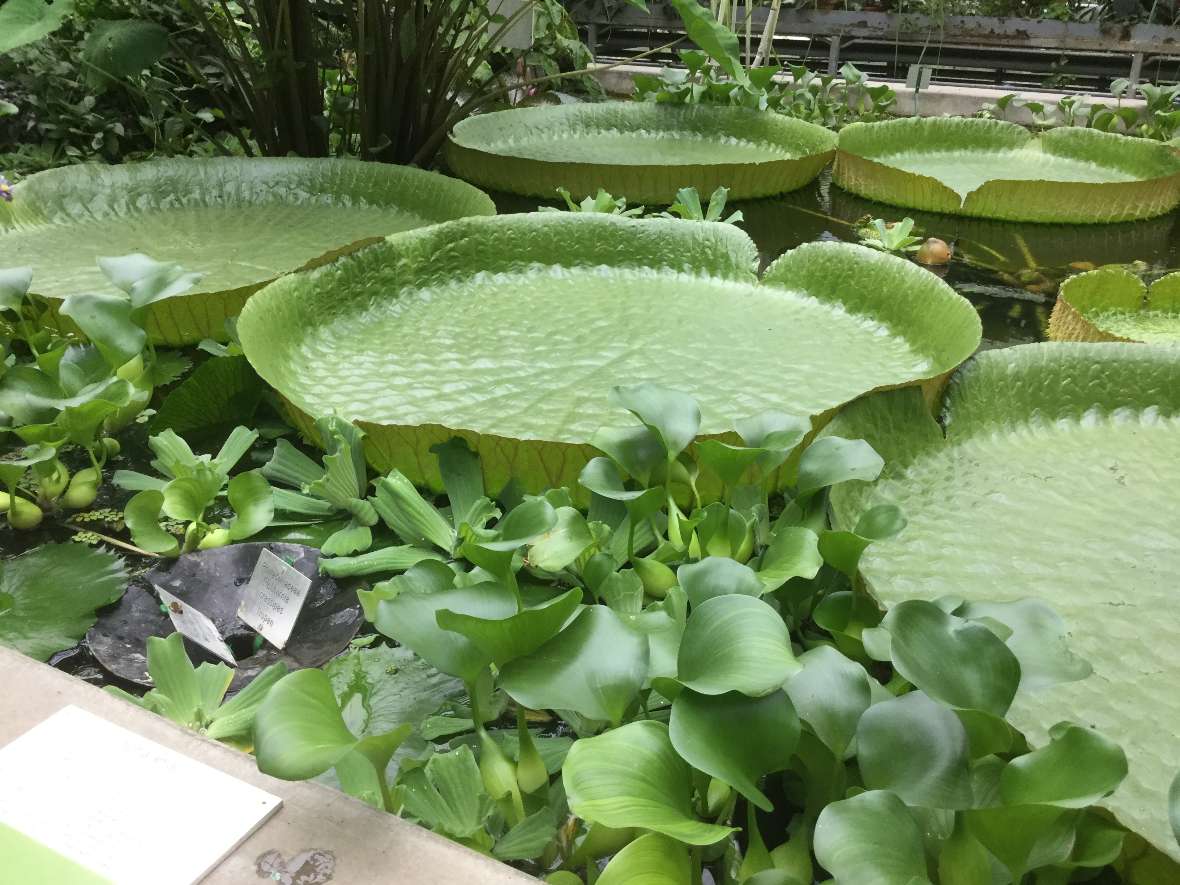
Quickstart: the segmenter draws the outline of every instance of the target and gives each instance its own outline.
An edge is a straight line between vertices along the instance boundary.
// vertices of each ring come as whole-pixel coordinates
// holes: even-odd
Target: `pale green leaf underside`
[[[1171,211],[1180,201],[1180,158],[1163,144],[1088,129],[1064,127],[1036,136],[1014,123],[970,118],[908,118],[879,123],[856,123],[841,130],[834,179],[839,186],[868,198],[917,209],[1022,221],[1094,223],[1153,217]]]
[[[910,263],[860,247],[828,243],[807,244],[774,263],[760,284],[751,270],[756,248],[746,235],[732,226],[574,214],[542,213],[455,222],[390,238],[324,268],[280,279],[253,298],[237,325],[246,354],[259,373],[300,411],[312,415],[333,414],[362,422],[369,460],[382,471],[396,466],[418,484],[441,485],[431,447],[458,432],[480,453],[489,490],[499,490],[512,475],[532,490],[574,484],[594,430],[622,420],[607,396],[614,385],[676,381],[701,404],[704,435],[726,432],[736,419],[771,409],[802,415],[823,413],[872,389],[929,378],[951,369],[973,351],[979,340],[979,321],[972,307],[935,277]]]
[[[867,438],[885,455],[886,471],[877,485],[851,484],[833,490],[834,515],[840,528],[849,528],[866,508],[885,501],[900,505],[910,523],[894,543],[873,545],[860,565],[873,590],[887,605],[909,598],[935,598],[951,592],[968,600],[1010,601],[1026,597],[1042,598],[1059,612],[1071,632],[1071,648],[1094,666],[1092,677],[1017,697],[1011,716],[1037,746],[1046,743],[1048,729],[1062,719],[1085,723],[1123,745],[1131,762],[1128,780],[1106,803],[1120,820],[1180,861],[1167,821],[1166,787],[1180,764],[1180,697],[1175,688],[1180,672],[1174,653],[1180,639],[1175,577],[1180,571],[1180,546],[1176,542],[1175,504],[1180,491],[1180,364],[1170,348],[1121,343],[1024,345],[982,354],[954,375],[944,406],[946,439],[913,391],[883,392],[850,405],[830,426],[833,433]]]
[[[515,109],[470,117],[456,126],[446,149],[447,161],[456,174],[478,185],[520,194],[554,198],[557,187],[565,187],[577,198],[593,195],[600,187],[633,203],[671,203],[680,187],[694,186],[704,195],[721,186],[730,188],[729,199],[759,197],[797,189],[812,180],[831,159],[836,138],[824,128],[800,120],[738,108],[697,105],[685,107],[635,102],[609,102]]]
[[[114,291],[96,264],[96,258],[140,252],[205,275],[193,292],[155,304],[149,309],[148,330],[157,341],[175,345],[224,335],[224,319],[236,315],[247,297],[264,283],[370,239],[462,216],[494,214],[489,197],[462,182],[407,167],[339,160],[226,158],[201,160],[166,160],[116,166],[72,166],[39,173],[17,185],[12,203],[0,203],[0,255],[11,255],[34,268],[32,292],[57,299],[80,292]]]
[[[1180,345],[1180,273],[1168,274],[1148,287],[1135,275],[1122,267],[1108,267],[1070,277],[1061,285],[1049,326],[1050,337],[1056,340],[1108,340],[1117,339],[1155,344]]]

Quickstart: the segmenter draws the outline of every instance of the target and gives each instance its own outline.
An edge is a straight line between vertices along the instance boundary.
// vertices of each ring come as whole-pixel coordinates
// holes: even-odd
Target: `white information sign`
[[[67,706],[0,749],[0,823],[118,885],[192,885],[202,879],[280,807],[282,799],[74,706]]]
[[[311,580],[269,550],[263,548],[245,591],[237,613],[239,618],[258,632],[275,647],[281,649],[285,647],[311,586]]]
[[[207,616],[161,588],[156,588],[162,602],[165,606],[175,628],[187,638],[207,649],[231,666],[238,666],[231,650],[224,641],[216,626]]]

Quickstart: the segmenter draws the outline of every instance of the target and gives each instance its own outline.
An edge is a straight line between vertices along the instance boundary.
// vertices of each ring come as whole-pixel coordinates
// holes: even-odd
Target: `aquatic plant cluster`
[[[290,780],[315,779],[555,885],[895,885],[1175,881],[1180,869],[1180,749],[1177,742],[1174,500],[1180,492],[1180,290],[1175,273],[1149,282],[1128,266],[1094,268],[1062,284],[1045,343],[983,350],[979,312],[936,273],[955,258],[953,244],[921,236],[910,212],[1079,225],[1166,215],[1180,203],[1180,160],[1167,145],[1084,127],[1037,134],[996,119],[838,120],[790,110],[762,65],[742,67],[729,33],[705,7],[677,0],[694,43],[687,76],[640,84],[640,101],[509,108],[455,122],[441,151],[451,173],[323,157],[189,159],[52,169],[1,187],[0,370],[0,543],[15,553],[0,564],[0,642],[45,662],[80,647],[112,674],[108,692],[253,755],[263,773]],[[265,549],[295,552],[318,594],[295,627],[317,654],[288,656],[232,617],[234,669],[166,626],[162,589],[235,612],[245,579],[223,582],[225,563],[255,562]],[[767,262],[743,227],[758,198],[804,187],[833,161],[832,189],[873,198],[902,217],[862,219],[851,242],[804,242]],[[478,185],[556,204],[504,215]],[[103,641],[138,622],[131,644]]]

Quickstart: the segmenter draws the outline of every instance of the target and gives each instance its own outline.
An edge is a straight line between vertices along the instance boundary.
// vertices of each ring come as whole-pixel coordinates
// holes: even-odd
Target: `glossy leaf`
[[[776,530],[762,556],[758,574],[766,592],[776,590],[792,578],[814,578],[823,564],[823,558],[818,548],[818,538],[814,531],[800,526],[783,526]]]
[[[973,836],[1008,869],[1014,881],[1019,881],[1027,871],[1064,862],[1068,857],[1074,844],[1077,812],[1053,806],[1030,805],[978,809],[965,812],[969,828]]]
[[[615,387],[611,392],[612,400],[628,410],[648,428],[658,436],[663,445],[667,459],[672,460],[694,440],[700,428],[701,416],[698,404],[690,395],[651,383],[645,383],[637,385]]]
[[[1059,683],[1078,681],[1090,675],[1093,667],[1070,650],[1066,626],[1058,614],[1044,601],[1036,599],[1023,599],[1007,603],[987,602],[967,602],[954,612],[957,616],[969,619],[989,619],[1004,625],[1011,631],[1003,640],[1019,661],[1021,671],[1020,690],[1033,691]]]
[[[1115,790],[1127,776],[1128,768],[1126,756],[1120,747],[1094,730],[1063,721],[1050,731],[1050,744],[1011,760],[1002,773],[1000,787],[1004,803],[1010,805],[1054,805],[1067,808],[1079,808],[1092,805]]]
[[[891,652],[895,666],[902,676],[932,697],[952,706],[982,710],[1002,717],[1011,703],[1020,681],[1020,667],[1016,658],[1004,643],[986,626],[950,615],[933,603],[920,600],[909,600],[892,607],[881,623],[891,636]]]
[[[271,486],[259,470],[252,470],[237,475],[230,479],[227,488],[227,498],[236,515],[229,525],[230,538],[236,541],[250,537],[265,528],[274,518],[274,506]]]
[[[686,689],[673,700],[668,734],[678,753],[692,766],[730,785],[764,811],[770,812],[774,806],[756,784],[762,776],[788,768],[800,734],[801,724],[789,698],[781,690],[759,698],[751,698],[737,692],[715,695],[705,695]]]
[[[179,539],[163,529],[160,522],[164,504],[164,494],[160,491],[148,489],[137,493],[129,500],[124,509],[124,520],[135,544],[146,550],[164,555],[175,555],[179,549]]]
[[[871,699],[869,677],[865,669],[830,646],[820,645],[803,653],[798,660],[803,669],[789,678],[784,687],[801,719],[806,722],[837,759],[842,759],[854,736],[861,716],[869,707]]]
[[[904,803],[894,794],[883,791],[869,791],[848,799],[833,802],[825,807],[817,819],[814,836],[814,851],[819,862],[839,883],[872,883],[876,885],[912,885],[926,881],[926,866],[921,831]]]
[[[634,827],[653,831],[692,845],[711,845],[732,833],[731,828],[700,822],[692,813],[691,797],[692,787],[690,768],[673,749],[665,724],[643,719],[597,736],[576,741],[567,756],[562,775],[570,810],[584,820],[617,829]]]
[[[608,607],[596,605],[587,607],[563,630],[530,655],[511,661],[500,672],[500,684],[513,699],[531,709],[569,709],[591,719],[618,723],[643,684],[648,672],[649,651],[646,637],[628,626]]]
[[[890,791],[911,806],[944,809],[960,809],[972,807],[973,797],[969,767],[968,741],[966,731],[953,711],[918,691],[871,706],[861,715],[857,729],[857,760],[866,788]]]
[[[748,566],[725,557],[707,557],[698,562],[681,565],[676,572],[678,582],[687,594],[689,601],[694,607],[713,597],[729,594],[741,594],[757,597],[763,593],[764,586],[758,575]]]
[[[687,849],[678,841],[658,833],[648,833],[631,842],[613,857],[597,880],[597,885],[682,885],[691,879],[691,863]]]
[[[829,436],[817,440],[805,449],[800,459],[796,487],[797,494],[801,497],[810,496],[820,489],[851,480],[870,481],[876,479],[885,464],[880,455],[864,440],[852,440]]]
[[[555,636],[571,617],[581,603],[582,591],[575,588],[540,605],[517,612],[505,618],[487,618],[444,609],[437,611],[436,618],[439,628],[461,634],[492,659],[492,663],[502,667],[510,661],[532,653]]]
[[[732,691],[754,696],[770,694],[781,686],[800,667],[792,654],[787,628],[780,615],[764,602],[748,596],[731,594],[710,599],[695,607],[689,616],[681,642],[678,660],[678,678],[685,685],[703,694],[717,695]]]

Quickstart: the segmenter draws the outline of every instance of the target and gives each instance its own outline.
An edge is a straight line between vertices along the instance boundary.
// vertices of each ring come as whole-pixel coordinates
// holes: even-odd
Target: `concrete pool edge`
[[[526,885],[537,880],[399,818],[378,811],[338,791],[313,782],[285,782],[259,773],[252,757],[211,740],[121,700],[81,680],[0,645],[0,674],[7,689],[0,695],[0,748],[65,706],[74,705],[169,748],[283,798],[283,807],[201,881],[206,885],[226,885],[259,880],[258,859],[274,851],[287,860],[314,849],[332,853],[336,867],[329,883],[397,882],[402,885]],[[72,800],[62,800],[65,814]]]

